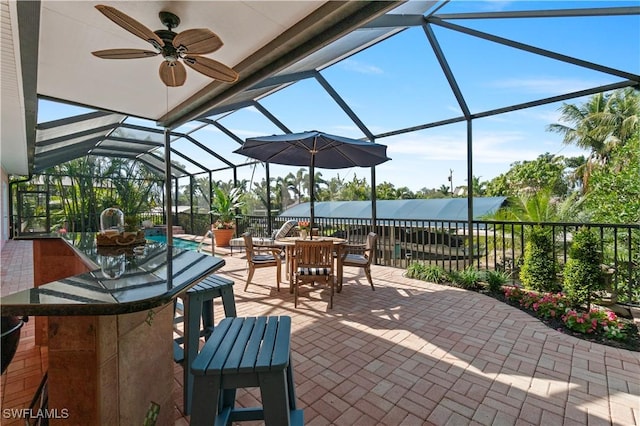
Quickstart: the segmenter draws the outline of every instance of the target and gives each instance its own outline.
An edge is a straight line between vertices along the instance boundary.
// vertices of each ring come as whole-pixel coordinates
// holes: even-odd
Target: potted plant
[[[130,215],[125,216],[124,223],[125,221],[124,228],[125,236],[129,233],[137,234],[140,230],[141,229],[140,222],[140,221],[137,215],[132,214]]]
[[[235,221],[238,216],[237,211],[244,204],[240,199],[242,194],[239,188],[233,188],[227,193],[218,187],[214,190],[210,214],[214,215],[215,221],[212,225],[212,230],[214,234],[215,242],[216,246],[229,246],[229,242],[235,231]]]

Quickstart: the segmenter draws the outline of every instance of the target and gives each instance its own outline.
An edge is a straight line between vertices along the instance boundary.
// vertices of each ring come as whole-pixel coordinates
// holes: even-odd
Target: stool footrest
[[[225,407],[215,420],[215,426],[225,426],[230,422],[240,422],[249,421],[264,420],[264,410],[261,408],[237,408]],[[300,426],[304,425],[304,414],[302,409],[295,409],[290,411],[291,426]]]

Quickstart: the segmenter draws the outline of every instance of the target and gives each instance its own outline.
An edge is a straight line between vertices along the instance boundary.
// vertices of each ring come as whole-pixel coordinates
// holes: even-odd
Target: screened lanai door
[[[46,233],[50,232],[50,221],[49,194],[45,191],[18,191],[17,219],[14,223],[15,225],[14,235],[25,235],[35,233]]]

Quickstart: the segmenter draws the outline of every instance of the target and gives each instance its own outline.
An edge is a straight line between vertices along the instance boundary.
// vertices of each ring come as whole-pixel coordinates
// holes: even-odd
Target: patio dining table
[[[285,247],[285,258],[287,274],[287,278],[290,284],[290,293],[293,293],[293,277],[295,273],[294,268],[294,258],[293,253],[296,241],[306,240],[301,237],[295,236],[293,237],[286,237],[275,240],[276,244]],[[340,254],[341,246],[347,243],[346,239],[336,237],[320,236],[313,236],[313,241],[332,241],[336,250],[337,271],[340,271],[341,267],[340,266],[341,258]]]

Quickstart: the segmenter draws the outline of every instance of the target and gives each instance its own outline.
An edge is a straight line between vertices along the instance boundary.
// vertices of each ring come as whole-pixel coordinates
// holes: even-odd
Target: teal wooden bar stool
[[[296,403],[290,345],[291,318],[287,316],[269,316],[271,317],[225,318],[219,323],[192,365],[194,384],[193,407],[190,420],[192,426],[207,425],[226,425],[232,422],[258,420],[264,420],[266,426],[304,425],[303,411],[296,408]],[[244,387],[260,387],[262,407],[235,408],[235,389]]]
[[[191,410],[194,377],[191,371],[191,366],[199,351],[199,341],[201,337],[208,339],[214,329],[213,299],[221,296],[225,317],[236,317],[236,309],[233,289],[234,281],[225,278],[217,275],[210,275],[186,292],[183,296],[183,316],[174,318],[174,322],[184,321],[183,336],[174,339],[174,361],[183,364],[183,407],[185,414],[189,414]]]

